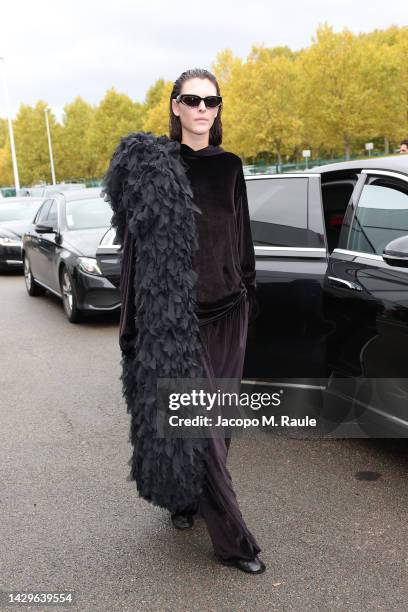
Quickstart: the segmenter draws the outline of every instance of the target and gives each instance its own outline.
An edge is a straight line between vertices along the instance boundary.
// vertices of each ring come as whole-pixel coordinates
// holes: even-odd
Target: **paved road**
[[[117,610],[188,611],[384,610],[388,612],[405,610],[408,599],[408,519],[407,441],[403,440],[303,440],[296,436],[268,435],[258,439],[234,439],[229,464],[244,516],[262,547],[268,571],[253,577],[215,563],[205,525],[199,521],[192,532],[184,533],[171,529],[168,514],[138,498],[134,483],[126,481],[131,447],[128,442],[128,416],[121,396],[117,317],[76,325],[67,322],[60,301],[54,296],[28,298],[22,275],[0,276],[1,333],[1,428],[0,432],[1,508],[0,534],[1,548],[0,588],[57,591],[74,589],[77,603],[71,609],[113,612]],[[364,481],[357,478],[359,471],[378,472],[378,480]]]

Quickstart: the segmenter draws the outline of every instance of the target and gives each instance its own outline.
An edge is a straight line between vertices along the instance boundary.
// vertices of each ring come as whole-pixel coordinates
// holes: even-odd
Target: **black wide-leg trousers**
[[[253,559],[261,550],[254,537],[247,527],[240,511],[231,476],[226,464],[231,438],[210,437],[203,491],[199,501],[200,512],[206,522],[216,555],[225,560],[236,557],[248,560]],[[249,302],[245,296],[237,306],[224,316],[210,323],[200,326],[201,355],[205,376],[211,378],[228,378],[241,380],[243,371],[248,325]]]

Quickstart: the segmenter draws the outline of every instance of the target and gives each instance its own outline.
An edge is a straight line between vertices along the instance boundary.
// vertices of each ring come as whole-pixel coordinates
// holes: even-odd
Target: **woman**
[[[192,266],[197,278],[194,296],[195,312],[198,322],[199,356],[204,377],[211,379],[226,378],[241,381],[244,361],[248,321],[256,315],[255,276],[255,259],[250,227],[245,180],[240,158],[222,148],[221,95],[215,76],[203,69],[194,69],[185,72],[175,81],[170,100],[170,141],[176,146],[192,191],[196,211],[194,231],[198,239],[198,248],[193,249]],[[224,565],[233,566],[247,573],[258,574],[265,570],[265,564],[257,557],[261,549],[248,529],[241,514],[226,464],[230,440],[218,437],[209,437],[206,449],[195,445],[193,455],[202,458],[202,468],[178,486],[179,490],[193,482],[201,482],[197,490],[187,492],[184,498],[192,503],[166,503],[156,490],[166,486],[154,484],[146,493],[144,480],[140,476],[141,471],[148,471],[141,462],[155,441],[151,436],[147,445],[143,440],[144,455],[138,448],[139,458],[132,463],[133,479],[138,479],[139,493],[147,499],[170,509],[172,524],[180,530],[193,527],[195,515],[199,512],[206,522],[217,558]],[[129,230],[136,223],[126,215],[127,222],[122,226],[123,252],[121,274],[122,308],[120,326],[120,345],[124,355],[133,354],[135,338],[141,331],[141,325],[134,322],[146,301],[144,297],[135,300],[135,291],[145,279],[135,277],[135,260],[140,260],[147,248],[139,243],[145,239],[141,231],[135,241]],[[114,155],[105,182],[105,192],[114,202],[121,192],[122,202],[128,200],[116,179],[140,145],[140,134],[134,134],[137,144],[131,149],[122,138],[122,150]],[[133,415],[131,440],[141,446],[136,437],[141,428],[139,415]],[[157,171],[164,150],[156,140],[156,149],[161,152],[150,165]],[[143,175],[144,189],[157,183],[157,174],[152,174],[152,180]],[[164,177],[175,162],[169,157],[160,178]],[[159,225],[183,228],[174,218],[172,224],[167,220]],[[152,149],[151,145],[146,154],[138,157],[140,168]],[[144,377],[139,371],[133,378],[134,385]],[[128,383],[126,393],[129,406],[132,390]],[[140,174],[128,182],[133,185],[140,181]],[[123,378],[128,381],[131,377],[125,367]],[[170,231],[162,240],[166,244],[171,238]],[[139,212],[138,219],[146,219],[146,212]],[[179,244],[188,239],[179,235]],[[117,208],[113,224],[120,214]],[[173,175],[180,180],[180,170]],[[139,246],[139,256],[132,253]],[[159,141],[166,144],[164,136]]]

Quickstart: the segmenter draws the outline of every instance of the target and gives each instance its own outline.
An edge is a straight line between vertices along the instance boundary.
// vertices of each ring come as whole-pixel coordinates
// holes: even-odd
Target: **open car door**
[[[328,337],[327,356],[330,389],[349,404],[350,416],[358,416],[362,434],[376,437],[408,435],[408,183],[408,176],[401,173],[371,169],[362,171],[345,215],[338,245],[330,255],[324,283],[324,316],[334,323],[334,332]]]

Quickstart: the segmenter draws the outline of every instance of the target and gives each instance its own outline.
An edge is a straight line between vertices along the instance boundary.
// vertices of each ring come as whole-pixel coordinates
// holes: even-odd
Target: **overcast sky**
[[[391,25],[408,25],[408,0],[144,0],[81,0],[2,0],[0,12],[0,56],[4,56],[11,108],[13,115],[21,103],[33,104],[40,99],[47,101],[60,120],[64,105],[79,95],[92,104],[98,103],[108,88],[114,86],[118,91],[126,93],[134,100],[142,101],[149,87],[160,77],[173,81],[186,69],[196,67],[210,68],[219,51],[230,48],[235,55],[245,59],[253,44],[264,44],[269,47],[286,44],[294,51],[309,45],[318,25],[326,21],[337,31],[347,27],[356,33],[386,28]],[[0,87],[0,116],[6,116],[5,93]],[[0,68],[3,73],[3,61]]]

